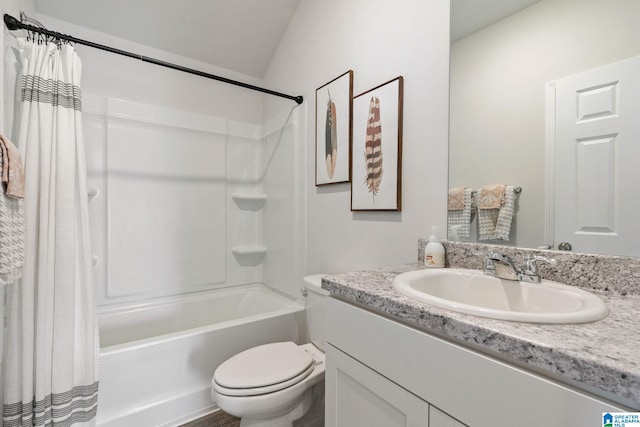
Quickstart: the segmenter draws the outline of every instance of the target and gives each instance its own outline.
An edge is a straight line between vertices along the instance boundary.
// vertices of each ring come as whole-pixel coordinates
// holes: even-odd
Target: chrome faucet
[[[541,283],[541,278],[538,273],[537,261],[544,262],[553,267],[557,266],[557,260],[535,255],[529,255],[525,257],[521,271],[518,271],[512,258],[508,255],[496,252],[490,252],[485,260],[485,274],[493,276],[502,279],[532,283]]]
[[[541,283],[541,278],[538,273],[538,265],[535,263],[538,261],[546,263],[553,267],[557,266],[558,264],[557,260],[553,258],[549,258],[541,256],[533,255],[528,255],[524,259],[520,281],[532,283]]]
[[[494,252],[489,252],[485,261],[485,274],[497,277],[498,278],[510,280],[519,280],[518,272],[511,257],[505,254]]]

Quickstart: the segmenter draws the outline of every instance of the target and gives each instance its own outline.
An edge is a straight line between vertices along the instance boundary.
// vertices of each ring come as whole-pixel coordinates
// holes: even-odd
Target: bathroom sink
[[[584,290],[556,282],[545,280],[536,284],[501,279],[487,275],[477,270],[453,269],[414,270],[398,275],[393,282],[394,288],[406,296],[427,304],[457,312],[495,319],[524,322],[561,324],[590,322],[600,320],[608,315],[608,309],[603,300],[597,296]]]

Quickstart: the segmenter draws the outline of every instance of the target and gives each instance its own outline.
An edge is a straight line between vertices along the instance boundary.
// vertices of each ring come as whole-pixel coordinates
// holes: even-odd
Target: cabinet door
[[[468,427],[463,424],[441,411],[431,405],[429,415],[429,427]]]
[[[328,345],[326,356],[326,427],[428,427],[429,406],[426,402],[332,346]]]

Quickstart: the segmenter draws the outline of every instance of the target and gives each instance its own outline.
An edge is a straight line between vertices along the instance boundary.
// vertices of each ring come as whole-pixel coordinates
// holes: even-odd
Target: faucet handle
[[[509,255],[498,252],[494,252],[492,251],[488,253],[487,252],[487,257],[492,260],[506,262],[506,263],[513,264],[513,260]]]
[[[494,275],[495,269],[494,264],[493,266],[493,261],[490,259],[491,251],[484,251],[480,250],[482,251],[475,251],[471,252],[471,255],[478,257],[483,257],[484,259],[484,268],[485,274],[487,274]]]
[[[529,255],[524,258],[524,260],[522,269],[522,273],[526,275],[537,275],[538,265],[535,263],[539,261],[550,265],[552,268],[558,265],[557,259],[553,258],[549,258],[541,256],[535,255]]]
[[[476,256],[485,256],[489,255],[490,252],[488,251],[475,251],[471,252],[471,255]]]

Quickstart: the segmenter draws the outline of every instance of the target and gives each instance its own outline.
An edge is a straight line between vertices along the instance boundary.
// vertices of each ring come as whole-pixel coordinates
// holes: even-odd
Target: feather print
[[[337,153],[337,132],[336,109],[336,105],[332,100],[329,92],[329,97],[327,105],[325,135],[325,149],[327,173],[331,180],[333,177],[335,172]]]
[[[370,106],[367,124],[364,157],[365,155],[365,163],[366,173],[365,184],[369,192],[375,197],[380,189],[383,173],[383,164],[381,123],[380,118],[380,102],[378,97],[371,97]]]

